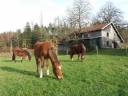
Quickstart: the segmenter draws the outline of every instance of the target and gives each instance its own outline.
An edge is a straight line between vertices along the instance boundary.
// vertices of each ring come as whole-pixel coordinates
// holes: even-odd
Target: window
[[[107,37],[109,37],[109,33],[107,31]]]

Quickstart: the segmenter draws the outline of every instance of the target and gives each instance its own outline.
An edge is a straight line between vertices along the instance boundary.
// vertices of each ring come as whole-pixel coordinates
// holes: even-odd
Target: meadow
[[[18,59],[16,63],[12,61],[10,57],[8,56],[1,56],[0,59],[0,96],[128,96],[128,55],[122,52],[114,51],[104,51],[104,53],[101,49],[99,56],[94,52],[89,53],[86,55],[86,59],[82,62],[78,61],[76,56],[73,61],[71,61],[68,55],[59,55],[59,58],[62,64],[62,68],[64,76],[65,77],[61,80],[57,80],[54,75],[53,76],[51,65],[50,68],[50,76],[45,76],[41,79],[36,76],[36,66],[35,62],[34,57],[33,57],[31,62],[27,61],[27,60],[22,62],[22,64]]]

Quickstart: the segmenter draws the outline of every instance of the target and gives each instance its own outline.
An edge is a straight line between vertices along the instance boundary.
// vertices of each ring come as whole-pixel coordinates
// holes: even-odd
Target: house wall
[[[121,46],[121,42],[120,39],[117,34],[112,24],[108,25],[105,29],[104,27],[102,31],[102,29],[95,32],[81,32],[81,33],[71,37],[74,37],[69,39],[71,40],[68,41],[79,41],[79,40],[83,42],[84,40],[85,45],[87,45],[89,47],[94,47],[94,49],[97,45],[99,48],[116,48]]]
[[[117,34],[114,29],[112,25],[109,26],[105,28],[105,29],[101,31],[102,40],[101,43],[102,41],[101,45],[102,43],[102,48],[114,48],[116,42],[117,44],[117,48],[118,46],[119,48],[121,43],[119,37],[118,38]]]

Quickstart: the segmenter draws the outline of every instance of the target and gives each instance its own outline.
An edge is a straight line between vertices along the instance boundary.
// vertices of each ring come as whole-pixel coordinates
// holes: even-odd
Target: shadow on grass
[[[10,67],[4,66],[2,67],[0,67],[1,70],[9,72],[14,72],[19,73],[25,75],[34,76],[38,78],[40,77],[38,76],[37,76],[36,72],[23,70]],[[55,77],[50,75],[51,76],[43,76],[47,79],[48,78],[53,79],[57,79]]]
[[[1,70],[9,72],[15,72],[25,75],[34,76],[36,73],[35,72],[23,70],[10,67],[5,66],[1,66],[3,67],[0,67]]]
[[[14,60],[16,61],[10,60],[2,60],[2,62],[12,62],[16,63],[17,62],[21,62],[21,63],[25,61],[29,61],[27,60],[22,60],[24,61],[18,60]]]
[[[15,61],[9,60],[2,60],[2,62],[13,62]]]
[[[24,61],[20,60],[14,60],[16,61],[10,60],[2,60],[2,62],[9,62],[18,63],[16,62],[21,63],[22,63],[26,61],[31,62],[28,60],[22,60]]]

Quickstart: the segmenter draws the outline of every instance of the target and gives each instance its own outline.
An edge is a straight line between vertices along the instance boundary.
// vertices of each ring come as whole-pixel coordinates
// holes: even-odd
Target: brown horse
[[[12,52],[13,52],[12,59],[13,60],[16,62],[16,56],[18,56],[22,58],[21,61],[22,63],[23,59],[25,59],[27,56],[30,62],[31,58],[31,56],[29,52],[25,49],[24,49],[17,47],[13,49]]]
[[[57,57],[56,53],[54,49],[54,47],[52,43],[48,41],[43,41],[45,42],[36,42],[36,44],[34,46],[34,53],[36,61],[37,67],[37,72],[41,79],[43,76],[43,72],[42,72],[45,66],[46,66],[47,70],[47,75],[49,75],[49,69],[48,68],[49,66],[48,61],[45,65],[45,60],[46,60],[50,59],[52,64],[53,70],[53,72],[57,79],[62,79],[63,77],[63,76],[60,63]]]
[[[80,44],[75,44],[70,47],[69,50],[69,54],[71,59],[73,60],[73,55],[77,55],[76,54],[78,55],[78,60],[80,56],[81,57],[81,61],[83,61],[85,52],[86,52],[86,48],[83,43],[78,43]]]

